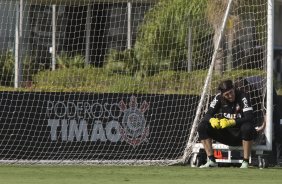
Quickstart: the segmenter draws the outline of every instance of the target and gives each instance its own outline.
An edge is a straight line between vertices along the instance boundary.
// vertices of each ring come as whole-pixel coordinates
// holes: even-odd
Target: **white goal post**
[[[217,84],[224,79],[231,79],[236,82],[250,81],[238,87],[248,89],[255,110],[257,127],[261,125],[266,116],[265,142],[255,145],[256,150],[272,150],[272,131],[273,47],[273,0],[130,0],[0,0],[0,164],[94,164],[165,165],[186,163],[191,156],[194,147],[197,143],[197,125],[205,112],[208,102],[217,92]]]

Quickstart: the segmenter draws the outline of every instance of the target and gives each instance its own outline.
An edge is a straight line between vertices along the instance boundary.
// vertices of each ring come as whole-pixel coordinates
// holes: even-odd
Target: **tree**
[[[247,66],[245,62],[249,61],[243,61],[243,58],[248,58],[244,60],[247,60],[255,53],[254,48],[263,43],[257,43],[256,39],[257,40],[262,40],[257,37],[265,37],[265,35],[260,35],[256,36],[259,29],[265,29],[265,25],[260,21],[265,15],[265,5],[262,5],[260,1],[244,0],[232,0],[232,8],[228,18],[227,24],[225,28],[225,37],[222,39],[226,40],[227,46],[226,68],[224,68],[225,61],[223,59],[225,54],[223,50],[223,45],[221,45],[217,54],[217,58],[215,62],[215,69],[216,73],[222,74],[225,69],[230,70],[237,65],[243,65]],[[207,15],[208,21],[212,26],[214,30],[214,44],[217,43],[224,15],[228,4],[228,0],[208,0]],[[236,58],[233,57],[233,51],[241,54],[236,54]],[[243,42],[245,44],[239,44]]]
[[[153,75],[156,71],[167,70],[177,70],[180,68],[184,68],[187,58],[187,36],[188,28],[193,24],[197,24],[197,21],[207,21],[203,19],[207,3],[207,0],[190,0],[188,4],[186,0],[161,0],[154,8],[145,15],[145,19],[139,30],[136,43],[134,47],[134,52],[140,68],[139,75],[145,76],[148,75]],[[207,27],[207,29],[193,29],[192,32],[193,40],[196,40],[193,44],[193,58],[199,59],[194,61],[194,65],[201,63],[200,60],[208,60],[206,55],[198,52],[202,49],[196,49],[196,47],[204,47],[197,42],[197,39],[210,37],[212,30]]]

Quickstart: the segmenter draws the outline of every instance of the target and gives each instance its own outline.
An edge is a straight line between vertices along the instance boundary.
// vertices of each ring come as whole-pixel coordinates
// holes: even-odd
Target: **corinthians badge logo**
[[[149,104],[145,101],[144,100],[140,108],[138,108],[138,104],[135,96],[131,96],[129,105],[129,109],[123,101],[120,101],[119,106],[121,110],[124,114],[122,121],[122,125],[120,127],[120,132],[123,139],[124,140],[131,145],[135,147],[139,145],[146,140],[149,134],[149,126],[146,126],[146,121],[144,116],[144,112],[149,108]]]

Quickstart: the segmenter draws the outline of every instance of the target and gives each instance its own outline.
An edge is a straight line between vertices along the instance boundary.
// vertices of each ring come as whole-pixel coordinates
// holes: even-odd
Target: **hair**
[[[218,89],[221,93],[223,93],[230,90],[234,88],[234,86],[232,80],[225,80],[223,81],[219,84]]]

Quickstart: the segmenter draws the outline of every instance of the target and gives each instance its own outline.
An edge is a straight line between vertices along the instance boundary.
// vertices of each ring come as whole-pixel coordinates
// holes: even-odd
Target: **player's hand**
[[[236,125],[236,121],[234,119],[230,119],[222,118],[224,119],[220,119],[220,127],[223,129],[228,127],[235,126]]]
[[[209,123],[210,121],[211,126],[216,129],[220,129],[221,128],[220,125],[220,120],[217,118],[210,118]]]

